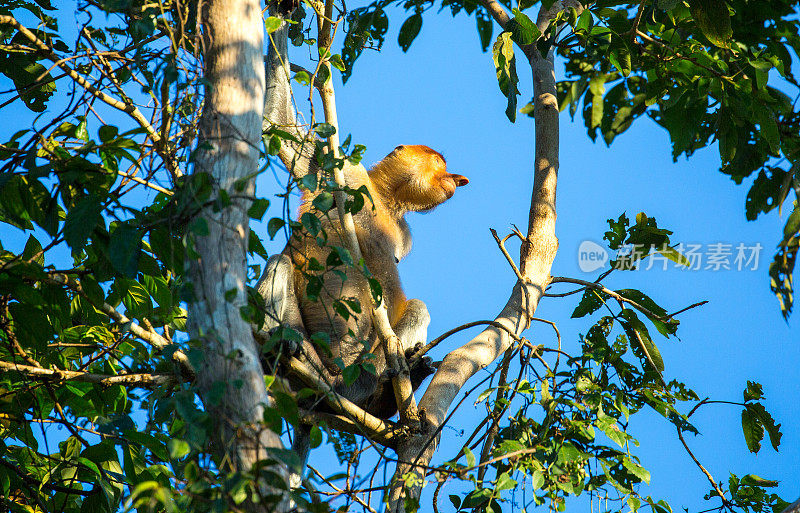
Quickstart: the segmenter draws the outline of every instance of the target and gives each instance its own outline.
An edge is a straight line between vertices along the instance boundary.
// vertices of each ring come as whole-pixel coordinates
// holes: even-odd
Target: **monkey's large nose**
[[[470,180],[466,177],[461,175],[455,174],[450,174],[450,176],[454,181],[457,187],[463,186],[468,184]]]

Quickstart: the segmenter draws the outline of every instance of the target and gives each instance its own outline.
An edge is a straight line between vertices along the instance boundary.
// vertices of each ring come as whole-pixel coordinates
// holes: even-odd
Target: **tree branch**
[[[16,371],[24,374],[32,379],[62,381],[74,381],[97,384],[105,387],[116,385],[145,388],[154,388],[171,386],[179,383],[180,379],[176,375],[163,373],[149,373],[106,375],[62,369],[51,369],[0,361],[0,369],[7,371]]]
[[[480,2],[487,10],[498,24],[500,25],[501,29],[505,29],[506,25],[510,20],[509,16],[500,3],[495,0],[479,0]]]
[[[266,81],[262,131],[266,132],[275,129],[288,133],[293,140],[282,140],[279,157],[294,178],[298,179],[312,172],[318,171],[314,158],[315,145],[314,143],[315,135],[300,127],[297,121],[290,79],[290,64],[288,58],[288,38],[289,24],[285,22],[274,33],[268,34],[270,41],[265,63]],[[284,15],[278,11],[278,2],[269,2],[270,15],[284,20]]]
[[[287,358],[289,371],[298,376],[303,382],[324,394],[326,403],[335,411],[356,423],[360,427],[364,427],[357,432],[385,446],[392,448],[396,445],[398,429],[392,424],[375,417],[344,397],[338,394],[314,372],[296,358]]]

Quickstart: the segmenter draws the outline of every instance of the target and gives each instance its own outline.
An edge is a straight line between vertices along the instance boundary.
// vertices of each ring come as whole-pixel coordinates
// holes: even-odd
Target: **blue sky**
[[[748,379],[763,383],[767,408],[782,425],[783,443],[777,454],[766,443],[757,457],[747,452],[741,432],[739,407],[719,405],[705,407],[694,418],[703,436],[686,438],[697,456],[718,480],[726,480],[729,471],[740,475],[751,473],[783,481],[777,491],[790,502],[799,496],[800,414],[796,399],[800,370],[800,345],[797,313],[787,326],[768,287],[767,268],[785,221],[774,212],[750,223],[744,217],[745,186],[737,186],[719,171],[715,146],[690,159],[672,163],[667,133],[649,120],[640,120],[610,148],[590,142],[580,118],[571,123],[566,112],[562,116],[557,235],[561,244],[552,275],[592,279],[597,273],[582,273],[578,267],[578,245],[585,240],[601,241],[609,218],[643,211],[674,232],[671,241],[704,244],[725,243],[763,246],[757,271],[691,271],[651,269],[612,275],[605,284],[611,288],[640,288],[671,312],[705,299],[710,303],[681,315],[680,340],[655,339],[665,360],[665,378],[683,380],[702,397],[738,402]],[[489,232],[490,227],[503,234],[514,224],[526,230],[533,172],[533,120],[521,116],[514,125],[504,116],[505,100],[497,87],[491,54],[481,53],[473,18],[426,14],[422,32],[406,54],[396,44],[396,33],[406,15],[398,12],[393,16],[383,52],[364,52],[347,86],[337,86],[340,130],[367,147],[365,164],[375,163],[399,144],[426,144],[446,155],[449,171],[467,176],[471,183],[433,213],[408,216],[414,237],[413,251],[399,266],[407,296],[424,299],[431,313],[430,338],[467,321],[493,318],[505,302],[515,279]],[[668,499],[673,508],[706,509],[707,482],[680,446],[673,428],[655,414],[645,413],[630,426],[642,444],[637,453],[652,476],[651,485],[641,493]],[[591,321],[568,319],[579,298],[544,299],[536,315],[559,323],[566,351],[577,351],[577,335],[587,330]],[[32,113],[6,108],[3,113],[20,124],[0,127],[2,136],[32,123]],[[464,440],[455,429],[445,430],[439,458],[452,456]],[[467,400],[451,425],[474,426],[482,413]],[[534,343],[555,344],[550,327],[535,326],[526,334]],[[518,63],[523,105],[531,95],[530,71],[524,61]],[[433,352],[436,359],[469,339],[471,331],[452,337]],[[258,178],[258,194],[268,196],[278,191],[276,179],[267,172]],[[312,453],[312,464],[324,468],[328,453]],[[0,228],[4,246],[11,242],[11,234]],[[282,240],[267,246],[271,253],[282,249]],[[279,215],[277,201],[266,216]],[[3,76],[0,89],[11,87]],[[75,24],[65,17],[61,24]]]

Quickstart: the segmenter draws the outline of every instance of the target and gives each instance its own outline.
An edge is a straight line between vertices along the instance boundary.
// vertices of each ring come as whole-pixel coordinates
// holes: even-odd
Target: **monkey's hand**
[[[417,389],[427,377],[435,373],[440,362],[434,362],[430,356],[423,356],[422,357],[409,360],[410,379],[413,391]]]

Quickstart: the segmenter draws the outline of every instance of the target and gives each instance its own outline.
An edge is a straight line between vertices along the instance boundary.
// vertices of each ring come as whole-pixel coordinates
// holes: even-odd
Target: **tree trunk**
[[[197,369],[199,389],[206,409],[217,424],[214,449],[220,471],[251,471],[254,464],[267,457],[266,448],[283,448],[279,435],[263,426],[263,412],[270,401],[265,388],[259,353],[248,322],[241,317],[240,310],[246,303],[246,254],[249,231],[247,211],[254,193],[254,175],[258,167],[265,85],[262,55],[264,30],[260,2],[253,0],[211,0],[204,13],[204,49],[206,89],[194,173],[207,173],[214,190],[194,226],[206,224],[208,229],[194,230],[195,258],[190,260],[190,274],[194,289],[194,299],[190,305],[190,335],[201,344],[204,359]],[[263,504],[249,506],[251,510],[274,511],[274,507]]]

